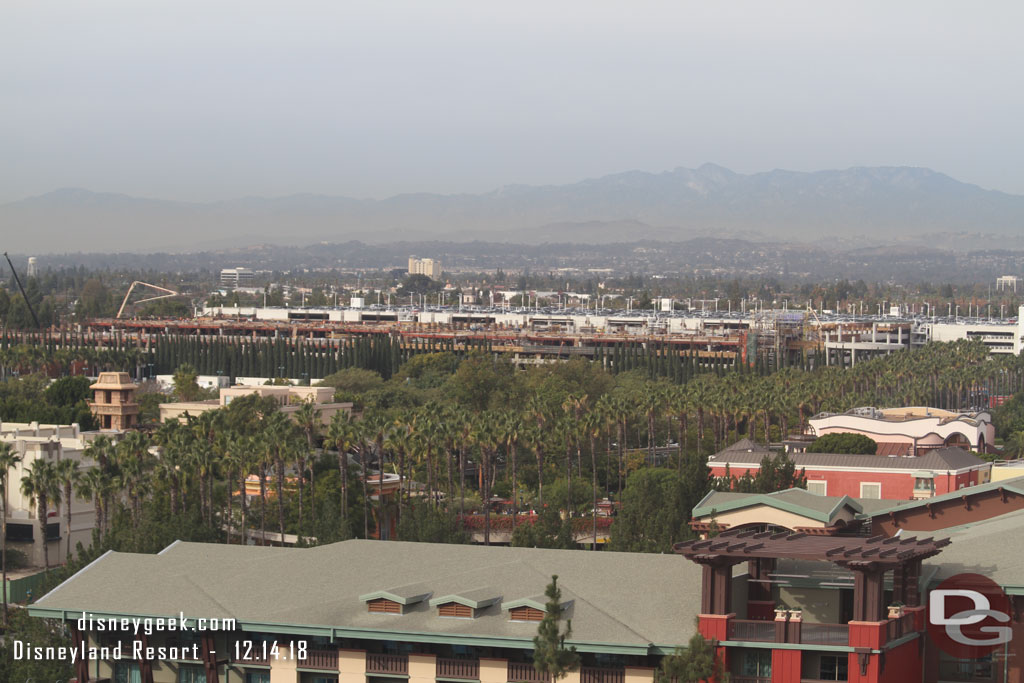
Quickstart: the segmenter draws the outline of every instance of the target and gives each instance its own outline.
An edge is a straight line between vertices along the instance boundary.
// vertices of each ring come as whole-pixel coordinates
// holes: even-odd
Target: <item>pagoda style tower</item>
[[[128,372],[101,372],[98,381],[90,387],[94,394],[94,400],[89,403],[90,408],[99,423],[101,429],[122,430],[136,426],[138,421],[139,405],[135,401],[135,392],[139,385],[131,382]]]

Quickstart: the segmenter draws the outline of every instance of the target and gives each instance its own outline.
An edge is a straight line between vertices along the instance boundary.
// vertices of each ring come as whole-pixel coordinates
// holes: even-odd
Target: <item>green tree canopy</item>
[[[622,498],[622,506],[611,529],[610,549],[617,551],[636,552],[669,552],[673,544],[686,539],[691,535],[688,525],[693,507],[701,497],[694,499],[695,491],[687,486],[676,471],[658,468],[643,468],[630,474]]]
[[[877,443],[869,437],[861,434],[849,433],[831,433],[818,438],[808,447],[807,452],[814,453],[859,454],[875,454],[877,449]]]

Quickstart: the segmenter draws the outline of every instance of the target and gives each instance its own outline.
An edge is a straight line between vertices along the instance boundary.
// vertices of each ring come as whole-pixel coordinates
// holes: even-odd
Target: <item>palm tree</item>
[[[94,505],[97,534],[97,541],[102,542],[105,525],[104,500],[110,487],[110,476],[99,466],[85,469],[77,480],[76,493],[80,498],[91,499]]]
[[[480,492],[485,515],[484,536],[484,545],[490,545],[490,510],[491,476],[490,472],[494,453],[502,439],[496,424],[496,416],[491,413],[486,412],[478,415],[473,425],[473,430],[470,438],[479,448],[481,459],[481,481]]]
[[[383,492],[385,444],[387,434],[391,427],[391,422],[381,414],[374,414],[364,419],[365,438],[367,439],[367,445],[372,445],[376,453],[378,462],[378,499],[377,536],[379,540],[383,540],[384,510],[384,497]],[[366,464],[364,459],[363,467],[364,489],[367,476]]]
[[[49,569],[47,529],[48,515],[50,502],[59,498],[61,494],[58,480],[55,473],[53,464],[43,459],[37,459],[31,463],[21,482],[21,491],[23,495],[29,498],[36,507],[38,522],[43,543],[45,568]]]
[[[592,468],[592,506],[593,541],[592,550],[597,550],[597,507],[598,499],[597,488],[596,445],[605,425],[604,417],[597,411],[593,411],[584,418],[582,428],[588,437],[591,454]]]
[[[531,439],[531,443],[537,459],[538,475],[538,507],[543,507],[543,476],[544,454],[544,425],[547,420],[548,412],[547,407],[539,396],[534,396],[531,400],[527,411],[528,417],[532,417],[536,423],[536,439]]]
[[[281,542],[283,545],[285,530],[284,497],[285,470],[288,464],[287,457],[291,451],[294,438],[294,424],[284,413],[276,412],[267,418],[266,431],[272,449],[275,474],[275,485],[278,502],[279,529]]]
[[[297,460],[299,479],[299,522],[301,527],[302,519],[302,504],[305,472],[307,468],[307,457],[314,455],[315,443],[322,424],[321,416],[322,412],[311,399],[304,402],[293,415],[296,422],[306,437],[307,443],[307,451],[299,453]],[[309,468],[310,476],[310,498],[311,520],[316,523],[314,466]]]
[[[7,498],[9,475],[11,469],[21,462],[22,458],[14,449],[10,443],[0,442],[0,493],[2,509],[2,525],[0,525],[0,567],[2,567],[2,581],[3,603],[4,625],[8,624],[7,579],[6,550]]]
[[[341,518],[343,522],[347,519],[348,503],[348,453],[361,442],[358,425],[347,412],[338,412],[333,416],[328,429],[326,440],[335,446],[337,453],[341,492]]]
[[[65,512],[67,539],[66,546],[66,562],[71,560],[71,533],[73,488],[82,474],[79,468],[79,461],[67,458],[55,462],[55,473],[63,487],[63,502],[65,506]]]

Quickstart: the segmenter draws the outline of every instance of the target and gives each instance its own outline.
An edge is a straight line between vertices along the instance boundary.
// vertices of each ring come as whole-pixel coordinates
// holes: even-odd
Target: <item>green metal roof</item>
[[[691,513],[694,518],[762,505],[785,511],[829,524],[843,507],[849,507],[856,515],[864,510],[858,501],[848,496],[838,497],[821,496],[798,488],[793,488],[767,494],[749,494],[713,491],[708,493],[695,507]]]

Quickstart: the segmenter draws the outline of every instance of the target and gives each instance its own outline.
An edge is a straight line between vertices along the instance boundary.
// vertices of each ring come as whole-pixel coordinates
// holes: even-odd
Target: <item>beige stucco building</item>
[[[208,411],[225,407],[238,397],[256,394],[262,397],[273,397],[280,407],[281,412],[288,414],[296,412],[306,402],[313,402],[320,412],[320,417],[323,424],[328,424],[337,412],[351,412],[352,403],[348,402],[337,403],[333,401],[334,389],[329,387],[277,386],[234,386],[220,389],[219,398],[205,401],[181,402],[160,404],[160,422],[176,419],[185,422],[186,414],[194,417]]]
[[[21,481],[36,460],[43,459],[52,462],[67,459],[78,460],[81,471],[94,467],[96,463],[84,454],[87,445],[98,433],[80,431],[78,425],[41,425],[37,423],[18,423],[0,422],[0,441],[11,444],[22,461],[8,472],[7,510],[8,518],[8,547],[24,552],[33,566],[44,567],[44,542],[40,528],[36,506],[21,492]],[[66,560],[67,537],[70,532],[72,551],[80,541],[85,546],[90,545],[96,521],[93,502],[72,496],[71,524],[68,530],[64,500],[50,501],[46,538],[50,566],[60,565]]]

